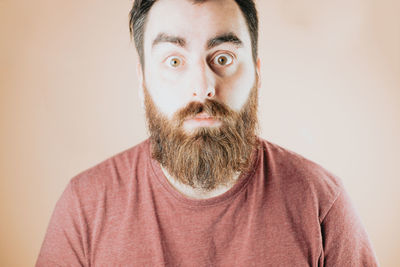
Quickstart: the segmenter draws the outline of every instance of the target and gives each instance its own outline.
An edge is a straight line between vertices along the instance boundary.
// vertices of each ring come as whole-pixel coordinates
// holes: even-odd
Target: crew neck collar
[[[184,195],[175,189],[169,182],[166,177],[161,168],[160,163],[151,157],[151,146],[149,138],[147,141],[147,151],[149,154],[149,163],[150,167],[153,172],[156,182],[162,185],[163,189],[171,196],[179,202],[185,205],[198,207],[201,206],[213,206],[222,204],[232,199],[245,189],[250,181],[259,165],[259,161],[261,157],[260,141],[261,140],[257,139],[257,144],[252,153],[251,154],[251,166],[247,172],[241,173],[237,179],[236,183],[227,191],[217,196],[209,198],[203,199],[196,199],[190,198]]]

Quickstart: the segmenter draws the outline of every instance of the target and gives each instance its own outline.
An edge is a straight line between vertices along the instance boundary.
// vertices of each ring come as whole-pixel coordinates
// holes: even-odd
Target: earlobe
[[[256,67],[257,83],[257,87],[260,88],[261,86],[261,78],[260,76],[261,62],[260,58],[257,58]]]

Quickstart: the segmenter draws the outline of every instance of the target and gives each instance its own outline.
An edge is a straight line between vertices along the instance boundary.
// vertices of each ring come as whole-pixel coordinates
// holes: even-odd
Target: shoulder
[[[341,179],[320,165],[290,150],[265,140],[261,139],[261,144],[263,151],[264,164],[272,184],[280,189],[284,193],[286,198],[289,198],[291,203],[299,202],[299,205],[311,204],[317,208],[320,219],[324,217],[339,196],[344,190]]]
[[[140,166],[146,166],[149,156],[149,141],[145,140],[137,145],[121,152],[113,156],[78,174],[70,180],[69,186],[75,195],[76,194],[79,198],[92,199],[90,198],[104,197],[104,193],[122,190],[127,184],[132,182],[135,178],[135,170]]]

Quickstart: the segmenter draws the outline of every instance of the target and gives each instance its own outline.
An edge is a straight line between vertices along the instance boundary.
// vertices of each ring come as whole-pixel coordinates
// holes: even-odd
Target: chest
[[[321,251],[322,243],[318,220],[310,218],[311,214],[302,210],[301,205],[295,213],[279,203],[239,201],[240,203],[233,202],[229,205],[221,205],[213,207],[190,208],[174,207],[167,203],[141,206],[137,205],[135,210],[123,210],[119,213],[112,216],[112,220],[102,223],[102,231],[93,237],[93,244],[91,254],[91,262],[95,265],[108,265],[151,266],[317,266]]]

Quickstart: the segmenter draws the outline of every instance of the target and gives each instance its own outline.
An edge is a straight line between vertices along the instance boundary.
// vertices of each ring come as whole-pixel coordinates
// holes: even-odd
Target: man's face
[[[154,4],[149,13],[144,33],[144,73],[143,82],[159,111],[169,119],[180,109],[192,102],[203,102],[207,99],[212,99],[224,104],[238,113],[246,102],[251,90],[255,83],[255,66],[252,56],[251,40],[245,20],[237,4],[232,0],[207,1],[196,4],[187,0],[159,0]],[[184,129],[188,131],[201,127],[219,127],[222,123],[215,119],[209,118],[205,113],[194,118],[188,119],[183,124]]]
[[[253,61],[250,38],[245,20],[239,8],[233,0],[218,0],[195,4],[187,0],[158,0],[150,10],[144,37],[144,78],[142,74],[147,120],[151,136],[152,156],[177,180],[196,189],[208,191],[233,182],[233,176],[248,169],[252,152],[256,144],[255,131],[257,123],[257,83],[255,65]]]

